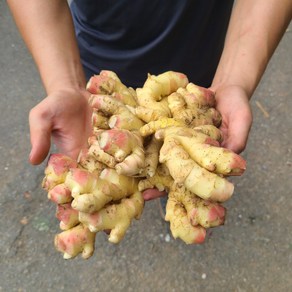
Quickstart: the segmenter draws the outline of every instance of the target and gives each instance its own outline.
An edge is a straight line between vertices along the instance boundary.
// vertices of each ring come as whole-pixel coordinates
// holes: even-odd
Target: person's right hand
[[[80,149],[87,145],[87,138],[89,137],[91,130],[91,116],[92,112],[88,102],[89,93],[84,90],[67,89],[53,92],[31,110],[29,117],[31,144],[32,148],[29,158],[31,164],[39,164],[45,160],[49,152],[51,144],[51,137],[53,138],[53,142],[57,147],[59,152],[74,158],[78,156]]]

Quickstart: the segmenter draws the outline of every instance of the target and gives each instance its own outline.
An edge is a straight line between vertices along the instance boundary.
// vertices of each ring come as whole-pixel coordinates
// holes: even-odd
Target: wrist
[[[57,88],[49,93],[48,96],[51,96],[60,99],[67,100],[68,98],[73,102],[81,102],[81,105],[84,101],[87,105],[88,104],[88,100],[90,96],[90,93],[84,88],[77,87],[75,86],[70,86],[72,87],[67,87]]]
[[[47,94],[48,95],[52,94],[55,92],[70,91],[74,92],[78,92],[82,93],[86,91],[86,84],[78,80],[74,80],[70,78],[66,79],[67,78],[63,78],[63,79],[59,81],[53,82],[48,86],[45,86]]]
[[[212,88],[217,91],[218,90],[224,88],[232,87],[237,88],[244,91],[249,100],[250,99],[256,88],[265,69],[263,63],[255,65],[256,62],[252,62],[255,66],[251,66],[239,65],[244,63],[242,59],[234,57],[230,60],[226,60],[225,61],[223,57],[218,67],[214,78],[212,84]],[[237,62],[233,61],[236,58]]]
[[[242,85],[241,84],[231,83],[224,83],[226,82],[219,83],[215,83],[213,82],[210,88],[215,94],[216,98],[216,99],[221,98],[225,96],[233,96],[228,93],[233,92],[240,92],[242,96],[244,96],[247,100],[248,101],[250,100],[252,95],[249,90]]]
[[[75,64],[70,65],[70,67],[67,63],[63,70],[61,65],[56,72],[41,72],[41,76],[46,91],[48,95],[53,92],[63,90],[68,88],[69,89],[77,91],[81,91],[85,90],[86,86],[86,79],[81,65]]]

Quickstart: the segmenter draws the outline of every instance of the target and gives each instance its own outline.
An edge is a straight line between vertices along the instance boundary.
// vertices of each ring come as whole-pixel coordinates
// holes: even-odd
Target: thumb
[[[51,143],[51,123],[47,120],[37,117],[32,113],[31,112],[29,118],[30,130],[30,134],[31,146],[32,146],[29,158],[30,163],[34,165],[37,165],[43,162],[47,156],[49,152]]]
[[[234,118],[230,124],[229,127],[226,139],[223,141],[222,146],[227,148],[239,154],[245,149],[247,142],[250,129],[251,125],[251,117],[247,117],[242,119],[236,118]]]
[[[234,134],[230,134],[222,144],[222,147],[224,147],[236,153],[240,154],[245,149],[247,140],[247,133],[246,131],[242,131],[242,135],[240,132],[238,132]]]

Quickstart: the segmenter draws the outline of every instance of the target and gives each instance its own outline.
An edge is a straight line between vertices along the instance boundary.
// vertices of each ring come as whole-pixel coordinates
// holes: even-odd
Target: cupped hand
[[[49,152],[51,144],[51,137],[59,152],[67,155],[73,158],[77,158],[80,149],[87,145],[87,139],[91,131],[91,110],[88,104],[88,98],[89,94],[85,90],[67,89],[51,93],[30,111],[29,119],[30,129],[31,145],[32,147],[29,159],[32,164],[40,164],[47,156]]]
[[[239,86],[223,86],[215,89],[215,95],[217,104],[216,106],[217,110],[221,113],[222,117],[222,123],[220,127],[223,134],[223,141],[222,146],[231,150],[237,153],[241,153],[245,149],[247,142],[249,133],[252,123],[252,113],[247,93]]]

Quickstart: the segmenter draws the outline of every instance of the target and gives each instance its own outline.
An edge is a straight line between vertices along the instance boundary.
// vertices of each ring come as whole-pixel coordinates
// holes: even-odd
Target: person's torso
[[[154,0],[150,1],[142,0],[74,0],[71,6],[72,13],[81,55],[82,61],[88,75],[97,74],[101,69],[114,70],[126,84],[134,87],[141,86],[147,77],[147,73],[158,74],[168,70],[180,71],[188,75],[191,81],[203,86],[209,86],[212,79],[222,51],[226,31],[232,6],[234,0]]]

